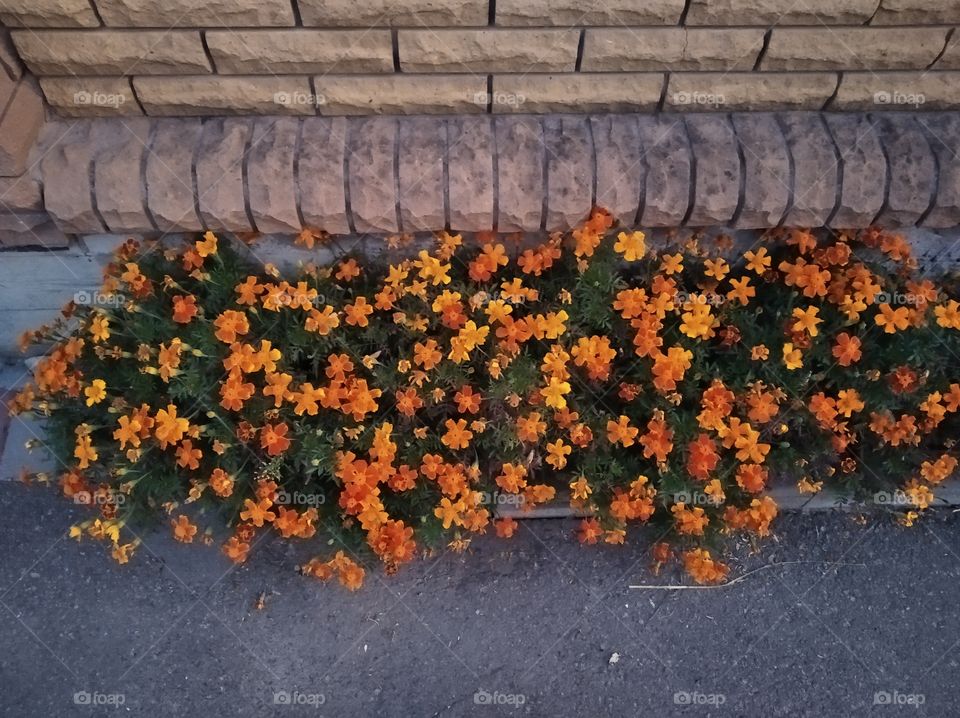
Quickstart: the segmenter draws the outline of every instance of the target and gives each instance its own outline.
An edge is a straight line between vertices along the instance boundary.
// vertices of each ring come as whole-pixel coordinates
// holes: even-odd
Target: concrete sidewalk
[[[295,566],[320,547],[266,540],[244,566],[234,567],[213,547],[178,545],[165,529],[143,535],[145,544],[130,566],[116,566],[95,543],[68,541],[63,532],[79,511],[47,489],[0,482],[0,643],[0,713],[6,716],[195,715],[463,716],[510,715],[730,715],[749,716],[952,715],[960,695],[960,617],[955,599],[960,571],[960,520],[942,510],[907,530],[880,515],[861,525],[851,513],[787,514],[774,526],[778,533],[753,555],[749,546],[734,543],[731,576],[747,576],[733,586],[702,590],[629,589],[630,584],[672,585],[687,582],[675,569],[652,577],[644,550],[655,537],[641,534],[625,547],[580,547],[571,536],[573,521],[527,521],[511,543],[481,538],[465,556],[443,552],[387,577],[375,566],[359,594],[296,575]]]

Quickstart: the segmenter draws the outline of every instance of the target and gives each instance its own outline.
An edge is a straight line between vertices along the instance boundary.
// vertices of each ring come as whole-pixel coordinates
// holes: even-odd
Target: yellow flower
[[[546,406],[560,410],[564,409],[567,405],[565,397],[571,390],[570,383],[559,380],[556,376],[551,376],[548,385],[540,390],[540,394],[544,397]]]
[[[571,489],[571,498],[578,501],[587,499],[592,492],[592,490],[587,481],[585,476],[580,476],[577,480],[569,484],[569,488]]]
[[[754,272],[759,275],[763,274],[771,267],[772,261],[768,254],[766,248],[762,247],[755,253],[751,251],[744,252],[744,258],[748,260],[746,265],[747,269]]]
[[[566,466],[567,462],[566,456],[570,455],[573,449],[569,446],[565,445],[562,439],[558,439],[556,442],[547,444],[547,449],[548,455],[546,462],[552,466],[557,470],[561,470]]]
[[[642,258],[646,250],[644,233],[639,231],[635,231],[630,233],[620,232],[614,246],[614,250],[622,254],[627,261],[636,261]]]
[[[706,268],[705,273],[706,276],[716,279],[718,282],[723,280],[730,270],[729,266],[726,261],[721,258],[714,260],[707,259],[704,263]]]
[[[93,342],[98,343],[105,341],[110,337],[109,320],[105,315],[97,314],[92,320],[89,329]]]
[[[663,255],[660,270],[664,275],[672,275],[683,271],[683,256],[680,252],[672,255]]]
[[[796,320],[791,327],[792,332],[806,331],[810,337],[814,337],[818,336],[819,332],[817,325],[824,321],[817,316],[819,309],[816,307],[810,307],[803,309],[797,307],[793,309],[792,316]]]
[[[207,231],[203,236],[202,240],[195,243],[196,250],[200,257],[204,258],[217,253],[217,238],[211,231]]]
[[[709,304],[697,302],[689,302],[684,305],[684,312],[681,316],[682,322],[680,326],[681,332],[691,338],[707,339],[713,335],[714,318],[711,314],[711,308]]]
[[[84,389],[84,393],[86,397],[86,406],[90,407],[102,401],[106,396],[106,384],[104,380],[100,379],[94,379],[89,386]]]
[[[787,369],[791,371],[803,367],[801,350],[795,349],[793,343],[788,342],[783,345],[783,360]]]
[[[419,259],[413,263],[419,268],[419,275],[421,279],[432,281],[433,286],[449,284],[451,280],[449,273],[451,265],[442,263],[438,258],[430,256],[426,250],[419,251]]]

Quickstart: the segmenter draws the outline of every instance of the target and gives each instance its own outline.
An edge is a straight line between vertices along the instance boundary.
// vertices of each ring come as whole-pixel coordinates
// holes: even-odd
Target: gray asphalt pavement
[[[145,545],[131,564],[120,567],[104,556],[103,546],[64,539],[64,531],[78,510],[47,490],[5,482],[0,485],[0,711],[5,716],[554,716],[951,716],[960,712],[960,609],[960,519],[944,511],[906,530],[887,516],[871,517],[863,526],[853,515],[837,512],[784,516],[776,523],[777,536],[756,547],[734,543],[731,576],[747,576],[733,586],[704,590],[630,589],[630,583],[669,585],[687,582],[675,568],[656,578],[647,570],[646,539],[625,547],[581,547],[571,537],[573,521],[527,521],[512,543],[483,538],[465,556],[442,552],[388,577],[374,567],[363,590],[355,594],[296,575],[295,566],[310,553],[281,541],[260,544],[248,564],[235,568],[213,547],[176,545],[166,530],[144,534]]]

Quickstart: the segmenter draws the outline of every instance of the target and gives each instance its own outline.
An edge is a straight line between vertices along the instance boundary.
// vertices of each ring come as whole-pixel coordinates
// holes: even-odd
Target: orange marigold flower
[[[351,258],[341,262],[335,275],[336,278],[342,281],[347,282],[359,276],[361,272],[361,268],[357,263],[355,259]]]
[[[515,519],[511,518],[505,518],[496,520],[494,523],[496,535],[501,538],[512,538],[518,529],[519,525]]]
[[[194,448],[191,440],[187,439],[182,442],[175,452],[177,457],[177,465],[183,468],[194,470],[199,469],[199,461],[202,456],[202,451],[198,448]]]
[[[617,421],[608,420],[606,428],[608,441],[612,444],[620,443],[623,447],[628,447],[633,445],[639,433],[639,428],[629,426],[629,418],[624,415],[620,415]]]
[[[737,468],[736,475],[736,481],[739,486],[750,493],[758,493],[764,489],[768,476],[768,471],[763,465],[750,463],[752,464],[742,464]]]
[[[249,543],[241,541],[238,537],[232,537],[223,545],[223,551],[227,557],[236,563],[242,563],[246,561],[251,547]]]
[[[226,409],[233,411],[239,411],[243,408],[244,402],[251,398],[255,392],[255,384],[243,382],[243,374],[237,370],[232,370],[229,374],[227,380],[221,384],[220,390],[221,400],[220,404]]]
[[[214,493],[221,497],[228,497],[233,494],[234,484],[234,480],[222,468],[215,468],[211,474],[209,482]]]
[[[192,295],[186,296],[177,295],[173,299],[173,321],[177,323],[186,324],[191,322],[198,312],[198,308],[196,302],[196,297]]]
[[[216,328],[215,336],[220,341],[227,344],[231,344],[235,342],[239,336],[247,335],[249,328],[249,323],[247,317],[243,312],[232,310],[226,310],[213,321]]]
[[[618,353],[612,348],[608,337],[594,335],[589,337],[581,337],[570,352],[576,366],[586,367],[589,377],[594,380],[606,381],[609,377],[611,367],[611,363]]]
[[[353,304],[348,304],[344,306],[344,312],[346,316],[346,323],[351,326],[357,326],[363,328],[369,326],[369,321],[368,317],[372,314],[374,310],[373,306],[369,305],[365,297],[361,296],[356,298]]]
[[[598,520],[593,518],[586,518],[581,521],[578,533],[578,539],[581,544],[596,544],[603,534],[603,530],[600,525]]]
[[[844,332],[838,335],[832,351],[834,357],[840,366],[847,367],[858,361],[861,357],[861,340],[857,337]]]
[[[684,553],[684,566],[688,574],[699,584],[714,584],[723,581],[729,572],[728,566],[712,558],[710,552],[704,549],[697,548]]]
[[[287,436],[289,428],[286,423],[280,422],[276,424],[267,424],[260,430],[261,448],[265,449],[270,456],[276,456],[287,450],[291,446],[291,441]]]
[[[665,462],[668,455],[673,450],[673,432],[662,418],[654,417],[648,422],[646,433],[639,439],[644,448],[643,453],[645,458],[655,458],[658,463]]]
[[[429,339],[424,343],[416,342],[414,346],[414,363],[418,366],[422,367],[425,371],[431,371],[442,359],[442,355],[438,348],[437,342],[433,339]]]
[[[677,531],[682,534],[702,536],[705,528],[709,523],[709,518],[702,507],[687,508],[684,502],[675,503],[671,508],[677,525]]]
[[[189,421],[185,418],[177,417],[177,408],[174,404],[169,404],[166,409],[161,409],[157,411],[154,421],[155,425],[154,431],[156,437],[160,443],[160,448],[165,449],[168,445],[178,443],[181,439],[189,427]]]
[[[680,347],[670,347],[665,354],[659,353],[654,358],[654,364],[652,368],[654,386],[663,393],[674,391],[679,383],[684,377],[686,370],[690,368],[693,355],[691,351]]]
[[[415,388],[410,387],[404,390],[397,390],[395,396],[396,396],[397,408],[400,413],[408,417],[413,417],[419,409],[424,406],[424,402],[419,396]]]
[[[460,450],[468,447],[473,434],[467,427],[467,422],[463,419],[459,419],[455,421],[451,419],[447,419],[444,424],[446,431],[441,438],[441,443],[453,450]]]
[[[876,325],[882,327],[885,333],[891,334],[907,329],[910,324],[910,311],[905,307],[900,307],[893,309],[889,303],[882,303],[878,305],[879,314],[875,316],[875,321]]]
[[[240,513],[241,520],[250,522],[253,526],[262,527],[264,523],[273,522],[276,518],[276,514],[270,510],[273,503],[269,498],[263,498],[256,502],[250,499],[244,499],[244,509]]]
[[[326,305],[322,310],[312,309],[305,320],[305,328],[307,331],[314,332],[322,336],[326,336],[335,328],[339,326],[340,322],[339,316],[331,305]]]
[[[367,537],[368,543],[377,555],[387,563],[398,564],[408,562],[414,557],[416,549],[416,543],[413,539],[414,532],[413,528],[405,525],[403,521],[389,520],[370,531]]]
[[[470,413],[474,414],[479,413],[482,399],[482,394],[473,391],[472,386],[465,385],[456,393],[454,398],[458,406],[459,413]]]
[[[950,300],[945,304],[934,307],[934,311],[938,326],[951,329],[960,330],[960,304],[955,300]]]
[[[705,481],[709,478],[709,474],[716,469],[720,458],[715,442],[705,433],[700,433],[697,438],[688,445],[687,471],[695,478]]]
[[[498,486],[506,492],[514,494],[519,493],[526,485],[527,469],[523,466],[518,464],[508,463],[502,465],[501,473],[495,479]]]
[[[188,517],[184,515],[179,515],[176,521],[172,522],[173,532],[174,537],[177,541],[185,543],[192,543],[194,537],[197,532],[197,527],[191,523]]]

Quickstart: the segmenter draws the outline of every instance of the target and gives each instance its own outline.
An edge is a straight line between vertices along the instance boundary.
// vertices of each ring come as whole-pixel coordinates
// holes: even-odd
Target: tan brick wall
[[[960,0],[543,0],[124,0],[0,0],[0,16],[24,65],[36,76],[51,108],[65,116],[260,114],[320,115],[517,113],[631,111],[927,109],[960,107],[957,74],[960,69]]]

